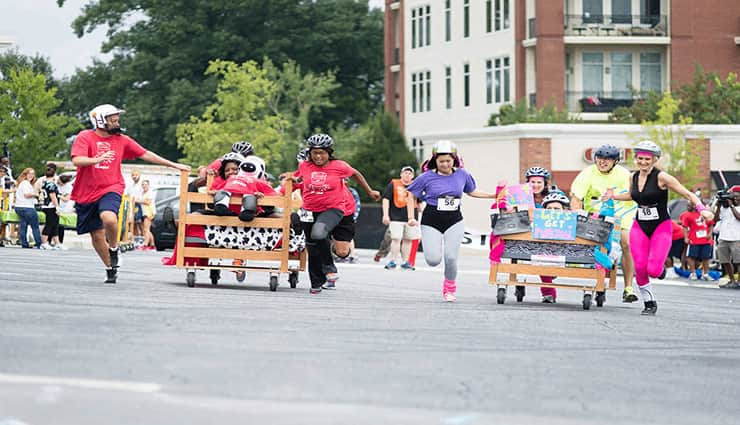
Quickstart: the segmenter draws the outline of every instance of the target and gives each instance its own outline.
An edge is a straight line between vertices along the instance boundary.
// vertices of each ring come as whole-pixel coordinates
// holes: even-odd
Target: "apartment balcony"
[[[576,37],[608,37],[612,38],[625,37],[641,37],[645,38],[654,37],[668,37],[668,20],[666,15],[597,15],[586,13],[579,15],[566,15],[564,35]]]
[[[630,107],[636,101],[640,101],[647,93],[638,93],[627,91],[591,91],[585,92],[565,91],[566,101],[569,111],[573,112],[592,113],[610,113],[619,107]]]

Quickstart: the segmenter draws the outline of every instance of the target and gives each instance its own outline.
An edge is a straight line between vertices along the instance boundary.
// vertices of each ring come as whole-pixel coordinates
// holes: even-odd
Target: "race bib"
[[[658,220],[659,218],[657,207],[644,207],[640,206],[637,210],[637,216],[638,220],[643,221],[647,221]]]
[[[302,208],[298,210],[298,212],[299,218],[301,222],[309,223],[313,223],[314,221],[313,213]]]
[[[696,237],[699,238],[706,238],[707,236],[707,232],[704,228],[704,230],[697,230],[696,233]]]
[[[455,211],[459,209],[460,203],[460,198],[448,196],[438,198],[437,209],[439,211]]]

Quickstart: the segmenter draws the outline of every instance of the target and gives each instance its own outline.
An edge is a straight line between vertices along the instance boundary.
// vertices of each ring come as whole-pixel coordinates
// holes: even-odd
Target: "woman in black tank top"
[[[689,200],[707,220],[713,219],[713,214],[703,205],[698,197],[687,189],[674,177],[655,167],[663,152],[654,142],[642,141],[635,148],[635,162],[638,170],[632,176],[630,193],[611,195],[613,199],[625,201],[634,200],[638,205],[636,216],[637,226],[633,225],[630,231],[630,248],[635,264],[635,277],[645,304],[642,315],[654,315],[657,311],[657,303],[651,288],[650,277],[661,279],[665,277],[664,264],[671,245],[671,223],[667,207],[669,189]]]

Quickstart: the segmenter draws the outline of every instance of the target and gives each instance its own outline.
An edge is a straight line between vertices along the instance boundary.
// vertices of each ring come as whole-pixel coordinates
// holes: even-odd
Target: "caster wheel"
[[[523,302],[524,297],[526,293],[525,287],[523,286],[516,286],[516,289],[515,294],[517,302]]]
[[[298,283],[298,272],[291,272],[289,275],[289,276],[288,280],[291,288],[296,288]]]
[[[195,272],[193,271],[189,271],[191,272],[187,272],[186,277],[186,282],[188,287],[195,287]]]
[[[583,301],[583,309],[585,310],[589,310],[591,306],[592,300],[592,295],[590,294],[584,294]]]
[[[244,282],[244,281],[246,278],[246,272],[244,271],[237,271],[236,274],[236,278],[237,282]]]
[[[596,302],[596,306],[599,307],[603,307],[606,298],[605,296],[605,292],[597,292],[595,300]]]
[[[504,304],[506,297],[506,288],[498,288],[497,293],[497,303],[500,304]]]
[[[220,278],[220,270],[213,269],[211,270],[210,271],[210,278],[212,285],[217,285]]]
[[[269,285],[270,291],[276,291],[278,286],[278,277],[276,276],[270,276]]]

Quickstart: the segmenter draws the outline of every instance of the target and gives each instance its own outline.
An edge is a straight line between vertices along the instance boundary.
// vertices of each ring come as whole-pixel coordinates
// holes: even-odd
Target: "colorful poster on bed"
[[[506,187],[506,202],[507,208],[515,207],[520,211],[534,208],[534,202],[532,190],[529,184],[519,184],[517,185],[510,185]]]
[[[575,240],[576,236],[577,220],[577,213],[572,211],[548,209],[534,209],[533,231],[532,235],[533,239],[552,240]]]

